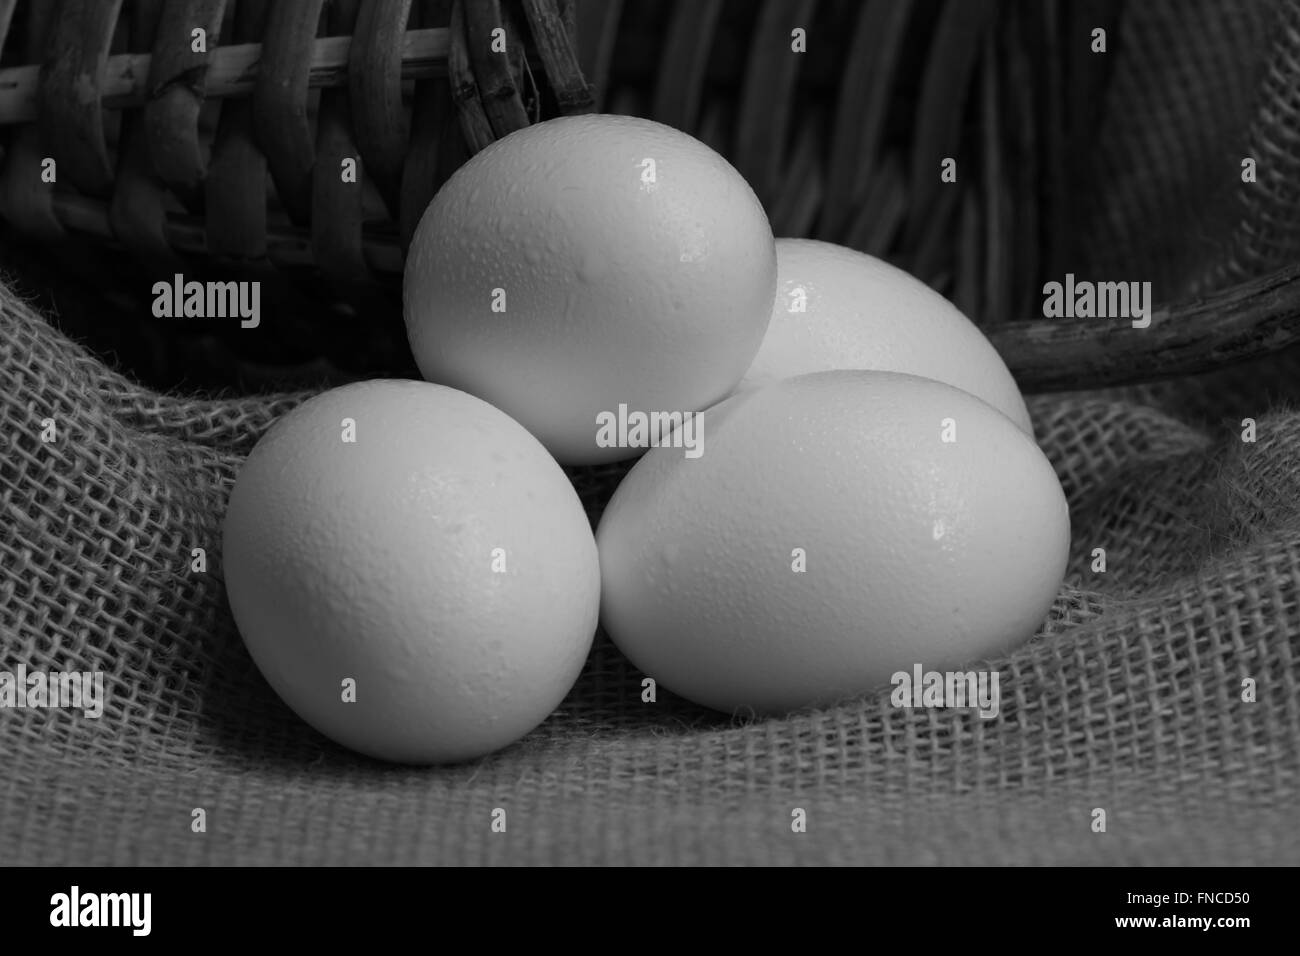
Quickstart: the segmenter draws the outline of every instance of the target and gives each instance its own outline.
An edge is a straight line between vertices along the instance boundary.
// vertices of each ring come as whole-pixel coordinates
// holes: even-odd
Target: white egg
[[[270,685],[299,716],[333,740],[367,755],[406,763],[436,763],[473,758],[505,746],[535,728],[560,702],[579,675],[595,631],[599,589],[598,559],[590,524],[570,481],[541,445],[520,425],[478,398],[445,387],[414,381],[371,381],[326,391],[287,414],[257,444],[239,473],[224,522],[223,567],[230,607],[249,652]]]
[[[771,319],[759,351],[737,391],[810,372],[839,369],[866,369],[903,372],[935,379],[967,391],[1003,412],[1028,434],[1034,433],[1025,404],[1009,369],[981,331],[948,300],[906,272],[876,258],[842,246],[815,240],[781,238],[776,242],[778,282]]]
[[[763,209],[744,179],[717,153],[685,133],[645,119],[588,114],[551,120],[512,133],[473,157],[444,185],[423,215],[409,250],[404,283],[405,322],[412,351],[424,378],[471,392],[501,408],[532,431],[563,464],[585,464],[631,457],[643,449],[604,442],[600,416],[619,414],[620,404],[636,414],[694,411],[726,397],[750,365],[767,326],[776,279],[774,241]]]
[[[703,413],[699,458],[669,445],[650,450],[629,472],[604,513],[597,535],[602,571],[602,621],[615,643],[647,675],[678,694],[721,711],[779,712],[869,692],[916,665],[939,670],[1008,651],[1031,637],[1043,621],[1063,578],[1069,546],[1069,510],[1053,468],[1034,442],[1005,415],[964,391],[929,379],[891,372],[833,371],[800,376],[744,392]]]

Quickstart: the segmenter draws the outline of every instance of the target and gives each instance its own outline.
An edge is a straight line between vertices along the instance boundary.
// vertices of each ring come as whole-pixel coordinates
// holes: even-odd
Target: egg
[[[769,319],[776,280],[775,244],[765,213],[746,181],[720,155],[684,132],[644,119],[607,114],[556,118],[513,132],[472,157],[441,188],[422,216],[409,248],[404,279],[404,315],[410,347],[423,377],[481,396],[524,424],[563,464],[589,464],[631,457],[645,448],[616,443],[604,425],[611,417],[690,412],[713,404],[732,392],[755,356]]]
[[[935,379],[968,391],[1003,412],[1028,434],[1033,434],[1028,411],[1012,375],[993,346],[967,317],[944,297],[904,271],[870,255],[820,240],[777,239],[777,290],[767,331],[755,359],[736,392],[804,373],[838,369],[865,369],[904,372]]]
[[[953,386],[909,374],[850,370],[806,374],[747,391],[701,413],[697,458],[666,444],[651,450],[629,471],[602,516],[597,535],[602,573],[602,622],[614,642],[645,675],[690,700],[726,712],[777,713],[858,696],[890,683],[895,673],[945,669],[1007,651],[1035,635],[1063,580],[1069,546],[1069,510],[1054,469],[1032,439],[994,407]]]
[[[248,651],[268,683],[292,710],[326,736],[362,754],[397,762],[427,764],[471,759],[510,744],[550,715],[574,683],[593,640],[599,604],[598,559],[590,524],[571,484],[545,449],[520,425],[479,398],[445,387],[417,381],[376,380],[325,391],[285,415],[258,442],[238,474],[224,521],[222,565],[230,608]]]

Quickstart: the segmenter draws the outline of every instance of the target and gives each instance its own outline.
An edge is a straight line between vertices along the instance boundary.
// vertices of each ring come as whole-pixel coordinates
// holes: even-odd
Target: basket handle
[[[1021,388],[1028,392],[1064,391],[1129,384],[1209,371],[1263,356],[1300,343],[1300,263],[1184,302],[1153,310],[1148,329],[1134,329],[1129,322],[1109,322],[1072,318],[1009,322],[985,327],[984,331],[1008,365]]]

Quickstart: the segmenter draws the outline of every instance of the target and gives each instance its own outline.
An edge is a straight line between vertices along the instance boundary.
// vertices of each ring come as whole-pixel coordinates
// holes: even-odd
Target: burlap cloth
[[[0,862],[67,863],[1300,863],[1300,357],[1293,353],[1208,376],[1149,387],[1030,398],[1037,437],[1062,479],[1074,522],[1071,568],[1050,617],[1032,643],[989,664],[1002,673],[1001,716],[890,708],[887,689],[849,705],[779,719],[734,722],[661,693],[657,704],[642,703],[640,677],[602,635],[578,684],[558,712],[521,744],[471,765],[429,769],[392,768],[349,754],[315,734],[280,703],[252,666],[227,612],[219,568],[221,515],[242,458],[269,425],[306,395],[214,400],[163,396],[130,383],[6,292],[0,315],[0,666],[106,671],[110,699],[101,720],[57,710],[0,710]],[[1170,294],[1258,272],[1295,257],[1295,179],[1271,177],[1246,194],[1237,176],[1243,154],[1294,164],[1299,21],[1294,4],[1149,3],[1126,14],[1125,39],[1146,49],[1120,64],[1097,165],[1113,185],[1081,225],[1095,263],[1118,262],[1114,278],[1160,277]],[[573,473],[594,520],[621,469]],[[189,571],[193,547],[209,554],[208,573]],[[1257,420],[1257,442],[1242,442],[1242,418]],[[58,442],[41,443],[43,419],[57,422]],[[807,832],[791,832],[793,809],[806,810]],[[1089,569],[1096,547],[1107,551],[1105,574]],[[492,832],[492,811],[506,809],[507,832]],[[206,810],[207,832],[191,831],[193,809]],[[1096,807],[1107,811],[1105,833],[1092,829]],[[1242,701],[1244,679],[1255,681],[1257,700]],[[1143,222],[1170,228],[1144,237]],[[1222,174],[1214,200],[1204,184]]]

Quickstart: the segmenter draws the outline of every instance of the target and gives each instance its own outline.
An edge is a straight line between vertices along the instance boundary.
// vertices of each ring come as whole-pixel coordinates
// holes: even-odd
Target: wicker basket
[[[1293,343],[1300,300],[1293,269],[1162,308],[1142,337],[1122,325],[1022,319],[1041,313],[1041,283],[1073,262],[1074,185],[1090,176],[1084,144],[1095,130],[1112,58],[1092,56],[1078,37],[1098,25],[1114,28],[1122,4],[1014,4],[988,0],[768,0],[760,4],[699,0],[624,4],[616,0],[167,0],[67,0],[19,3],[0,3],[0,115],[5,149],[0,178],[0,215],[19,235],[59,251],[57,261],[137,316],[147,316],[151,282],[174,273],[258,278],[277,320],[259,337],[176,323],[154,329],[154,348],[189,347],[173,363],[218,369],[226,381],[290,383],[285,355],[297,357],[297,376],[323,380],[411,370],[400,321],[400,279],[405,245],[428,201],[459,164],[491,141],[540,118],[595,109],[648,116],[691,132],[729,157],[756,189],[779,235],[812,235],[885,256],[945,293],[986,329],[1025,389],[1083,387],[1200,370]],[[947,156],[961,157],[957,184],[941,183],[938,164]],[[338,173],[343,158],[358,159],[359,184],[344,183]],[[45,157],[57,162],[54,184],[40,180]],[[794,30],[817,55],[793,52]],[[194,30],[203,29],[207,46],[198,53]]]

